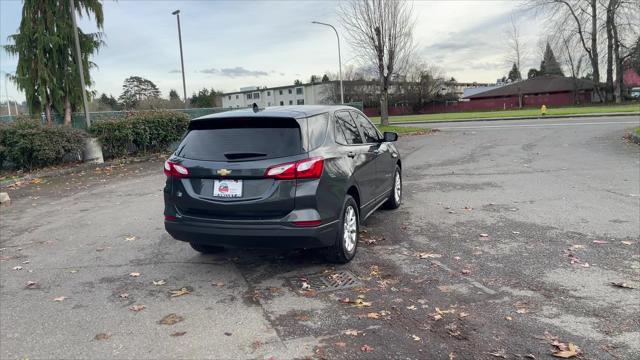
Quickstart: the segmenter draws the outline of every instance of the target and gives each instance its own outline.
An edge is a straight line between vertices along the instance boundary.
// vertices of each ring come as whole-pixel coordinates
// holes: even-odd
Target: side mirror
[[[398,134],[394,132],[384,132],[383,137],[383,141],[386,142],[393,142],[397,141],[398,137]]]

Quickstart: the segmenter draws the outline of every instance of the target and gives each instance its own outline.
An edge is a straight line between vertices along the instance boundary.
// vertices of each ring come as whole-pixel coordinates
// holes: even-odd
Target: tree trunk
[[[67,94],[64,98],[64,125],[67,126],[71,126],[72,124],[72,110],[70,101],[68,96]]]
[[[51,105],[48,101],[45,105],[45,116],[48,127],[52,125],[52,123]]]
[[[605,25],[606,29],[607,41],[606,52],[607,50],[606,59],[606,86],[605,90],[606,94],[606,100],[611,102],[613,95],[613,40],[614,42],[612,27],[613,27],[614,13],[613,9],[616,0],[609,0],[606,11],[606,21]]]
[[[615,102],[618,104],[622,102],[622,98],[624,83],[624,76],[623,61],[620,55],[620,45],[616,23],[612,23],[612,31],[614,39],[614,56],[616,71],[616,82],[614,92],[615,98]]]
[[[592,67],[593,75],[594,89],[601,103],[604,100],[600,90],[600,80],[599,63],[597,35],[598,31],[597,20],[597,6],[598,8],[597,0],[590,0],[591,14],[591,53],[590,60]]]

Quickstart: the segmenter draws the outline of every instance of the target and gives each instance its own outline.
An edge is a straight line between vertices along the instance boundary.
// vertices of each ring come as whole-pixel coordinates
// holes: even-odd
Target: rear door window
[[[361,114],[357,112],[351,112],[351,113],[362,130],[364,135],[364,139],[366,143],[376,143],[380,141],[380,136],[377,130],[373,124],[365,117]]]
[[[336,124],[336,140],[340,143],[348,145],[355,144],[362,144],[362,138],[360,133],[354,121],[347,111],[335,112]]]
[[[294,118],[229,118],[224,119],[198,120],[191,123],[189,131],[176,151],[176,155],[189,159],[211,161],[229,161],[258,160],[291,156],[302,153],[301,129],[299,124]]]

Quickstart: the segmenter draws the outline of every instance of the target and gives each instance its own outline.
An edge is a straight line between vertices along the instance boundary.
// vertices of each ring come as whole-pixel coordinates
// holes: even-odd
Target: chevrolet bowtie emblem
[[[231,172],[231,170],[223,169],[219,169],[218,171],[217,169],[217,174],[221,176],[226,176],[230,174]]]

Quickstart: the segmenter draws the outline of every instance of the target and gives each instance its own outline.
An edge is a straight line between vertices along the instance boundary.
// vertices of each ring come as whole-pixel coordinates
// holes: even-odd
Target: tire
[[[342,209],[335,243],[330,247],[326,249],[326,257],[329,262],[344,264],[347,263],[353,259],[357,250],[359,234],[359,211],[358,206],[354,199],[349,195],[347,195],[344,202]],[[352,235],[349,237],[345,237],[345,230]]]
[[[203,254],[212,254],[219,253],[224,251],[224,248],[219,246],[211,246],[194,243],[190,243],[190,246],[195,250]]]
[[[402,199],[402,193],[403,187],[402,182],[401,171],[400,167],[396,165],[395,169],[393,185],[388,200],[384,203],[383,207],[386,209],[392,209],[390,210],[397,209],[401,205]]]

